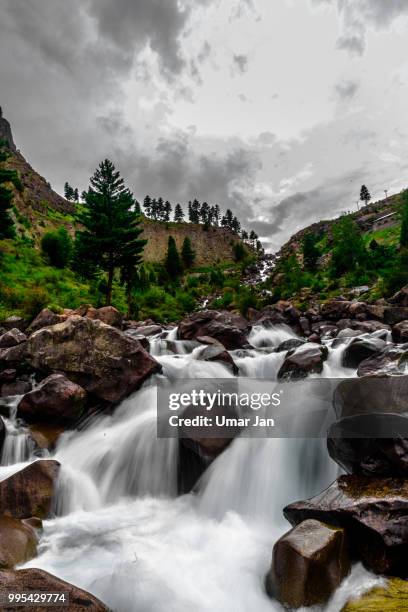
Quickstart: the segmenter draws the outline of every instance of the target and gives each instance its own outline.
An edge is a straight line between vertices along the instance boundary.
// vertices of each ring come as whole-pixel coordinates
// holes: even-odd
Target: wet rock
[[[325,603],[351,569],[348,552],[345,531],[341,528],[328,525],[316,520],[306,520],[298,525],[279,539],[274,546],[271,568],[266,578],[266,588],[269,595],[279,600],[283,605],[294,608]]]
[[[11,382],[15,380],[17,375],[17,371],[18,370],[9,368],[0,372],[0,382]]]
[[[27,337],[25,334],[16,328],[14,328],[0,336],[0,348],[7,348],[15,346],[22,343],[22,342],[26,341]]]
[[[376,338],[357,338],[352,340],[343,353],[343,366],[351,368],[357,368],[361,362],[381,352],[385,348],[386,344],[383,340]]]
[[[69,606],[62,605],[57,609],[73,612],[109,612],[108,608],[99,600],[89,593],[42,570],[34,568],[27,569],[2,571],[0,573],[0,580],[3,592],[10,592],[19,593],[23,592],[64,593],[69,601]],[[43,612],[44,606],[34,604],[29,606],[30,612]],[[11,605],[3,604],[1,609],[5,612],[15,612],[15,606]]]
[[[2,418],[0,416],[0,457],[1,457],[3,446],[6,435],[6,427],[4,422]]]
[[[308,342],[315,343],[319,344],[321,341],[321,339],[319,335],[315,333],[312,333],[308,338]]]
[[[12,568],[18,564],[22,564],[36,556],[37,544],[38,539],[35,530],[27,524],[18,519],[2,515],[0,518],[0,569],[7,569]]]
[[[161,326],[157,325],[150,325],[146,326],[140,326],[132,330],[135,334],[145,336],[145,337],[158,335],[159,334],[163,331]]]
[[[350,599],[340,612],[400,612],[403,610],[408,610],[408,581],[397,578],[391,578],[385,586],[377,587],[372,589],[355,599]]]
[[[35,318],[28,327],[27,332],[29,334],[33,333],[38,330],[48,326],[54,325],[66,319],[66,316],[57,314],[45,307]]]
[[[219,312],[212,310],[205,310],[192,314],[181,322],[178,328],[178,338],[184,340],[193,340],[200,336],[209,336],[216,339],[228,350],[240,349],[248,343],[247,336],[250,329],[248,321],[240,315],[230,313],[226,311]]]
[[[32,387],[31,382],[26,380],[16,379],[16,380],[8,383],[4,383],[1,387],[1,396],[4,397],[23,395],[31,391]]]
[[[278,379],[297,379],[304,378],[310,373],[321,373],[323,368],[323,362],[327,359],[328,353],[327,347],[318,344],[306,343],[288,353],[282,366],[278,374]]]
[[[399,361],[404,355],[405,350],[392,346],[387,346],[384,350],[379,353],[377,353],[361,362],[358,367],[357,373],[359,377],[367,376],[390,375],[398,375],[403,374],[403,369],[400,368]]]
[[[35,332],[28,340],[27,359],[34,368],[45,372],[56,371],[63,372],[68,378],[99,398],[111,402],[118,402],[138,388],[153,373],[160,371],[161,367],[138,342],[118,330],[99,321],[74,315],[62,323]]]
[[[27,342],[23,342],[15,346],[8,348],[0,349],[0,367],[7,369],[16,367],[17,368],[21,366],[25,359],[26,354]]]
[[[384,322],[390,325],[393,326],[406,320],[408,320],[408,307],[391,307],[385,309],[384,314]]]
[[[333,401],[336,416],[339,419],[360,414],[367,414],[372,415],[378,413],[403,414],[408,411],[408,376],[394,376],[390,377],[382,376],[374,377],[352,378],[341,381],[334,392]]]
[[[217,339],[209,337],[210,336],[200,336],[195,339],[200,343],[210,345],[224,346],[217,340]]]
[[[404,343],[408,342],[408,320],[399,323],[395,325],[392,329],[392,337],[394,342],[397,343]]]
[[[0,513],[12,516],[16,518],[28,518],[34,516],[41,518],[46,518],[49,514],[51,510],[55,484],[58,477],[60,465],[57,461],[51,460],[40,460],[34,462],[0,482]]]
[[[347,317],[348,316],[350,307],[352,303],[346,300],[335,299],[329,301],[322,305],[321,310],[321,315],[326,319],[333,321],[338,321]]]
[[[214,344],[206,346],[199,354],[198,357],[199,360],[214,362],[220,362],[224,364],[231,369],[234,374],[238,374],[239,370],[232,357],[228,351],[221,345]]]
[[[46,424],[44,423],[39,424],[38,423],[30,426],[30,437],[34,442],[37,448],[41,449],[45,449],[50,451],[54,450],[60,436],[65,430],[64,427]]]
[[[408,551],[408,480],[393,478],[375,478],[357,475],[346,475],[339,478],[327,489],[311,499],[292,503],[284,509],[284,515],[292,525],[296,525],[307,519],[314,519],[341,526],[345,528],[354,552],[359,556],[367,568],[375,572],[405,577],[408,573],[406,562]]]
[[[408,478],[408,417],[395,414],[379,414],[357,415],[342,419],[331,426],[329,430],[327,443],[330,456],[348,473],[384,477],[392,476]]]
[[[17,408],[17,416],[24,419],[27,423],[46,422],[56,424],[56,423],[73,424],[79,419],[83,412],[86,403],[87,393],[82,387],[71,381],[62,374],[52,374],[43,380],[36,388],[25,395],[20,401]]]
[[[305,340],[304,339],[296,338],[290,338],[279,344],[279,346],[274,350],[277,352],[292,351],[290,350],[296,349],[296,348],[305,344]]]
[[[305,317],[300,317],[299,320],[299,326],[302,333],[306,336],[310,335],[311,331],[310,321]]]
[[[251,322],[252,325],[260,325],[268,328],[277,325],[287,324],[288,321],[284,314],[285,309],[281,308],[276,305],[270,305],[265,307],[260,311],[258,316],[254,318]]]

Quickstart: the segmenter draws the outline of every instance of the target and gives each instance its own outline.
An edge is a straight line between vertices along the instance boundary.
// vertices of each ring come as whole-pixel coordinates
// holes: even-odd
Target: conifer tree
[[[186,237],[183,242],[181,253],[182,260],[185,268],[191,268],[196,258],[196,254],[192,246],[190,238]]]
[[[146,217],[150,217],[151,213],[151,207],[152,201],[149,195],[146,195],[143,202],[143,206],[145,213]]]
[[[184,213],[182,208],[180,204],[178,204],[180,203],[176,204],[174,211],[174,221],[180,223],[178,222],[182,222],[184,217]]]
[[[143,230],[139,227],[140,220],[133,210],[135,201],[129,189],[125,187],[123,180],[111,161],[105,160],[99,166],[90,180],[91,185],[86,194],[86,199],[84,209],[79,215],[79,220],[85,229],[79,232],[77,246],[82,253],[87,253],[99,268],[107,273],[106,305],[111,304],[112,287],[115,269],[121,269],[128,282],[132,272],[140,262],[142,254],[146,241],[138,238]]]
[[[74,199],[74,194],[75,192],[71,185],[67,182],[66,182],[64,186],[64,195],[66,199],[66,200],[71,201]]]
[[[170,217],[172,209],[171,203],[168,201],[166,201],[164,205],[164,221],[168,222],[169,220],[170,222]]]
[[[371,196],[369,191],[366,185],[362,185],[360,193],[360,200],[365,202],[366,206],[371,199]]]
[[[177,248],[175,240],[172,236],[169,236],[168,243],[168,247],[165,262],[165,267],[168,274],[171,279],[175,279],[182,274],[182,265],[179,254]]]

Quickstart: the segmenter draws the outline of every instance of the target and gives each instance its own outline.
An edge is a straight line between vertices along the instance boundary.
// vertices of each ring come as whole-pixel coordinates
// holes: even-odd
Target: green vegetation
[[[43,253],[48,256],[49,261],[52,266],[59,268],[64,268],[70,263],[73,250],[73,242],[65,227],[60,227],[59,230],[47,232],[43,235],[41,242],[41,248]]]
[[[185,269],[190,269],[193,265],[196,258],[196,254],[192,246],[190,238],[186,237],[183,242],[181,253],[182,261]]]
[[[14,223],[9,211],[12,209],[13,191],[4,185],[9,182],[13,183],[18,189],[22,186],[16,171],[7,169],[4,167],[4,163],[10,157],[4,143],[0,140],[0,238],[12,238],[15,234]]]

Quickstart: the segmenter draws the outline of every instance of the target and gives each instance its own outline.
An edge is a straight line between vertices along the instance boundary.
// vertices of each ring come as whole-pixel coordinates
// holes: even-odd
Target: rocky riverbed
[[[279,302],[260,311],[250,310],[246,318],[234,312],[205,310],[192,314],[172,329],[152,321],[128,321],[112,307],[96,309],[90,306],[57,314],[45,309],[31,322],[14,316],[1,323],[0,340],[1,429],[2,465],[0,473],[0,562],[4,583],[18,589],[53,590],[61,579],[79,586],[65,585],[75,610],[88,609],[159,610],[164,597],[170,597],[172,610],[184,610],[186,601],[200,610],[269,610],[282,604],[297,607],[324,603],[331,610],[340,610],[355,593],[386,584],[383,576],[399,577],[398,594],[405,583],[408,540],[408,434],[405,421],[408,410],[408,288],[404,288],[389,301],[374,304],[337,299],[301,312],[288,302]],[[343,378],[333,399],[337,420],[328,432],[327,450],[323,441],[251,440],[241,436],[218,446],[207,440],[156,440],[154,390],[158,379],[197,378],[224,378],[237,376],[261,378],[274,381],[296,381],[319,377]],[[213,538],[229,543],[236,537],[235,561],[225,557],[223,570],[241,583],[238,592],[215,579],[210,592],[207,581],[213,576],[206,556],[221,554]],[[192,587],[183,592],[169,564],[172,553],[178,572],[187,572],[190,558]],[[151,547],[164,554],[167,578],[153,564],[158,560]],[[249,570],[245,573],[244,548],[250,551]],[[282,512],[294,528],[285,534]],[[395,435],[383,437],[384,425],[395,429]],[[176,547],[177,536],[184,542],[184,554]],[[132,586],[124,586],[125,576],[131,576]],[[86,573],[81,557],[93,568]],[[272,566],[267,560],[273,545]],[[198,545],[205,533],[207,544]],[[121,565],[113,572],[112,561]]]

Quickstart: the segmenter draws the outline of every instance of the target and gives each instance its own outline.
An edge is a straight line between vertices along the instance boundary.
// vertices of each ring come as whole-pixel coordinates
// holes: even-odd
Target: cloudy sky
[[[375,200],[408,185],[408,113],[408,0],[62,0],[0,0],[0,103],[13,127],[15,141],[29,161],[60,193],[66,180],[83,190],[99,161],[107,156],[114,161],[139,200],[147,193],[183,203],[195,197],[233,209],[248,229],[255,228],[268,248],[275,251],[293,232],[312,222],[356,207],[361,183],[367,183]]]

